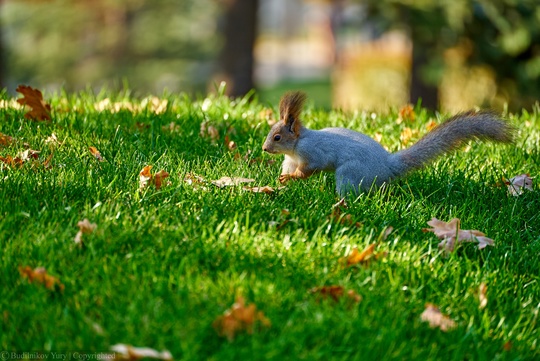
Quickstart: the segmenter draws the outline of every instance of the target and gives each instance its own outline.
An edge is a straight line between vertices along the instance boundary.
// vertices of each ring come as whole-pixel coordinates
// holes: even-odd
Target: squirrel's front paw
[[[279,181],[281,184],[285,184],[286,183],[292,179],[292,176],[289,174],[281,174],[279,177]]]

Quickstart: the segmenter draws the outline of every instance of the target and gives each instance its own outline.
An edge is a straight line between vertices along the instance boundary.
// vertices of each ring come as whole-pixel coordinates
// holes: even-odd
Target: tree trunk
[[[258,0],[230,0],[226,2],[224,31],[225,43],[223,48],[221,57],[223,74],[227,83],[227,94],[234,97],[243,96],[254,88],[253,74],[254,66],[254,56],[253,52],[257,29],[257,20]]]
[[[418,41],[413,38],[412,41],[413,44],[412,57],[411,82],[410,87],[410,103],[415,104],[420,100],[423,107],[433,110],[437,110],[439,105],[439,94],[437,86],[426,83],[422,76],[422,68],[428,63],[428,57],[426,47]]]

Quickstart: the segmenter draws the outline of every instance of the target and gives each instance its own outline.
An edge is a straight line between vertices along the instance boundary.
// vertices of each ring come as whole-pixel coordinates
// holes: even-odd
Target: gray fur
[[[437,158],[462,146],[468,141],[477,139],[505,143],[510,143],[513,139],[513,127],[491,112],[469,112],[456,115],[432,130],[411,147],[392,154],[388,152],[374,139],[355,131],[342,128],[327,128],[320,130],[311,130],[304,127],[298,117],[305,98],[299,93],[287,93],[280,105],[281,121],[272,127],[263,146],[264,151],[275,154],[286,154],[282,167],[282,175],[292,175],[292,178],[304,178],[321,171],[335,171],[337,193],[343,196],[350,192],[356,193],[360,190],[369,191],[373,186],[378,187],[413,170],[424,167]]]

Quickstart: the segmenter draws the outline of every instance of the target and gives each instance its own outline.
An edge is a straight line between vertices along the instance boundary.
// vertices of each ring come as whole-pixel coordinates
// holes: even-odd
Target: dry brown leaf
[[[78,222],[77,225],[79,228],[79,230],[74,239],[74,241],[77,245],[81,245],[84,243],[83,242],[82,238],[83,234],[88,234],[92,233],[96,228],[98,226],[94,223],[90,223],[90,221],[89,220],[85,218],[84,220]]]
[[[22,94],[24,98],[16,99],[19,104],[28,106],[32,109],[24,115],[26,119],[39,120],[50,120],[50,113],[51,109],[50,105],[44,102],[42,93],[38,89],[34,89],[28,86],[23,85],[19,85],[16,89],[16,91]]]
[[[13,141],[15,141],[13,137],[0,133],[0,146],[5,147],[9,146],[15,142]]]
[[[435,305],[430,303],[426,303],[425,309],[421,315],[421,320],[429,323],[430,328],[438,328],[445,332],[452,329],[456,327],[456,323],[447,316],[441,313],[440,309]]]
[[[370,244],[361,252],[358,251],[358,248],[354,247],[352,250],[351,254],[347,257],[347,266],[353,265],[356,264],[363,263],[369,260],[373,255],[376,245],[377,244],[373,243],[371,244]]]
[[[416,117],[413,106],[410,104],[408,104],[404,106],[399,110],[399,118],[403,120],[404,121],[412,122],[414,121]]]
[[[19,266],[19,271],[22,277],[28,279],[32,283],[39,283],[43,285],[48,289],[53,290],[58,289],[63,292],[64,286],[57,278],[47,274],[46,269],[42,267],[38,267],[34,269],[28,266],[23,267]]]
[[[145,188],[149,184],[152,179],[152,175],[151,170],[153,166],[149,165],[148,165],[143,168],[139,174],[140,180],[140,189]]]
[[[355,302],[360,302],[363,298],[353,290],[345,290],[343,286],[332,285],[331,286],[315,287],[310,290],[311,293],[320,295],[324,299],[331,297],[337,303],[342,296],[347,296],[351,300]]]
[[[482,309],[486,307],[488,302],[487,295],[487,286],[485,283],[481,283],[479,287],[478,293],[479,303],[479,308]]]
[[[430,221],[426,223],[434,228],[425,228],[421,231],[428,232],[433,232],[438,238],[443,240],[439,244],[439,248],[443,248],[448,252],[454,251],[456,243],[467,242],[478,242],[478,248],[482,249],[489,245],[494,247],[494,240],[487,237],[482,232],[475,230],[460,230],[460,219],[455,218],[448,222],[444,222],[434,218]]]
[[[226,310],[222,316],[218,316],[213,323],[213,327],[220,336],[225,336],[231,342],[239,332],[245,331],[251,334],[253,332],[253,328],[256,321],[259,321],[263,326],[270,327],[271,323],[269,319],[265,317],[264,312],[258,311],[254,303],[246,306],[244,297],[239,296],[229,310]]]
[[[256,180],[247,178],[239,177],[230,177],[224,176],[217,180],[215,180],[211,181],[211,183],[218,187],[223,188],[223,187],[232,186],[236,186],[245,183],[250,183],[255,181]]]
[[[100,152],[96,147],[91,146],[90,145],[89,150],[96,159],[101,162],[105,161],[105,160],[102,156]]]
[[[524,188],[531,191],[533,190],[532,185],[532,179],[529,174],[522,174],[512,178],[509,180],[504,180],[504,181],[508,188],[509,193],[514,196],[518,196],[524,193]]]
[[[122,344],[117,344],[112,346],[111,345],[111,350],[115,352],[121,359],[126,360],[134,361],[143,358],[150,358],[164,360],[168,361],[174,359],[168,349],[160,352],[156,350],[151,348],[141,347],[135,347],[130,345]]]
[[[5,155],[7,156],[5,157],[0,156],[0,161],[1,161],[11,167],[21,167],[24,163],[24,161],[18,157],[13,158],[13,157],[9,155]]]
[[[164,170],[161,170],[155,174],[150,173],[153,166],[148,165],[143,168],[139,174],[139,189],[145,189],[148,185],[153,184],[158,191],[162,187],[163,183],[163,179],[169,177],[169,173]],[[169,183],[165,183],[165,185],[169,185]]]
[[[157,190],[158,188],[158,191],[161,187],[163,183],[163,179],[169,177],[169,173],[164,170],[161,170],[155,174],[154,175],[154,184]]]

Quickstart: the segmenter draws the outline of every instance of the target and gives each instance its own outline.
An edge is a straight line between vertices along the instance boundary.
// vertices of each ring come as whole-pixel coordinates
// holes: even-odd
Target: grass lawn
[[[240,186],[219,188],[209,183],[185,182],[186,175],[197,175],[208,181],[231,175],[256,179],[252,185],[277,187],[281,158],[263,154],[260,148],[269,128],[266,120],[269,110],[263,103],[232,102],[216,95],[202,100],[167,94],[167,104],[132,98],[127,94],[44,94],[53,109],[51,122],[32,122],[6,93],[1,93],[0,132],[13,138],[0,144],[0,157],[15,156],[29,147],[41,153],[21,166],[0,164],[0,279],[2,284],[0,350],[51,353],[68,352],[74,360],[80,352],[107,352],[118,343],[169,351],[176,360],[246,360],[263,359],[326,360],[531,360],[540,358],[538,319],[540,303],[540,197],[537,184],[518,198],[509,194],[501,179],[524,173],[538,176],[540,168],[540,111],[507,115],[518,130],[516,146],[475,144],[395,183],[386,190],[351,199],[339,218],[332,216],[332,205],[338,201],[332,173],[318,175],[270,194],[247,192]],[[416,108],[416,121],[397,124],[397,111],[387,115],[319,110],[311,101],[303,117],[308,127],[345,126],[373,136],[382,134],[381,143],[393,151],[401,147],[400,134],[406,126],[425,134],[430,115]],[[480,251],[472,242],[460,245],[449,255],[439,249],[437,236],[422,231],[433,216],[444,221],[459,217],[463,229],[481,230],[496,243]],[[272,322],[270,328],[256,322],[253,333],[239,332],[231,342],[217,333],[212,324],[241,296]],[[364,265],[345,267],[340,259],[356,247],[360,250],[376,241],[379,257]],[[427,303],[434,303],[456,326],[445,332],[420,320]],[[171,174],[160,189],[152,185],[139,190],[139,173],[147,164]],[[314,288],[333,285],[356,292],[363,299],[358,303],[345,296],[336,302],[309,291]],[[18,267],[42,267],[57,280],[52,290],[21,275]],[[92,232],[83,234],[83,247],[74,243],[78,222],[86,218],[98,227]],[[480,308],[479,285],[487,284],[487,306]],[[104,161],[97,160],[88,147],[99,149]],[[238,146],[232,152],[225,144],[226,137]],[[393,231],[386,239],[382,234],[391,225]],[[206,132],[201,136],[201,123],[205,122]]]

